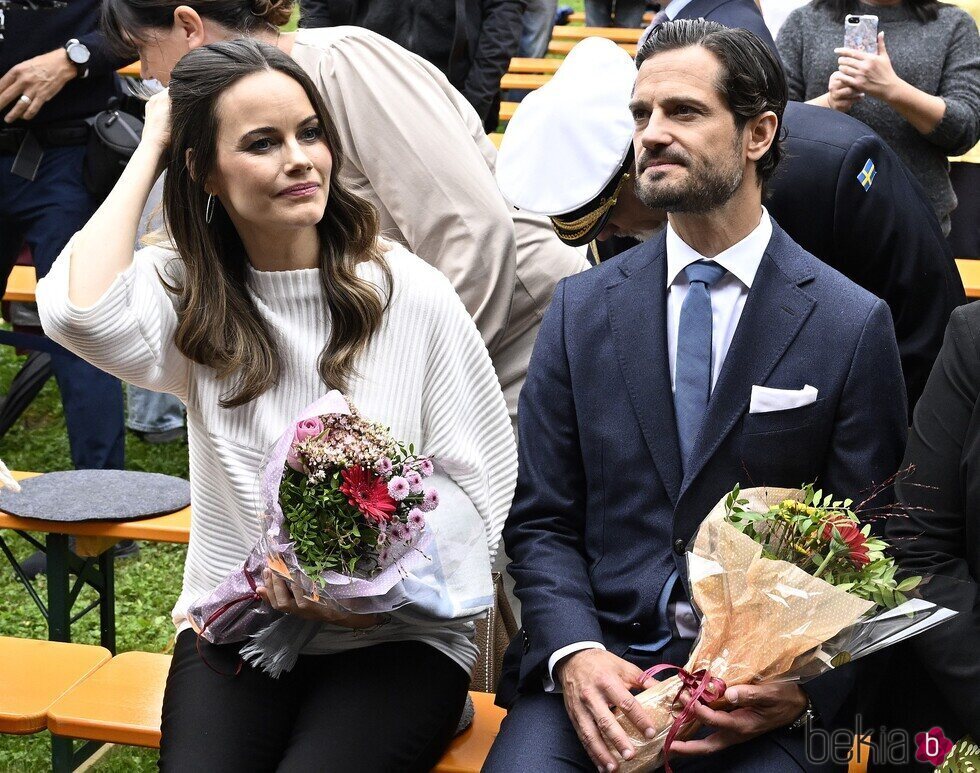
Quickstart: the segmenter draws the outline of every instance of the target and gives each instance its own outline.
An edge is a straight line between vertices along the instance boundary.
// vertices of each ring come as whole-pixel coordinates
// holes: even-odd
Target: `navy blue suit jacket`
[[[765,23],[761,13],[753,0],[693,0],[677,14],[676,19],[689,19],[704,18],[731,28],[740,28],[748,30],[759,36],[769,47],[779,60],[779,55],[771,34]]]
[[[685,474],[680,461],[666,346],[666,250],[664,233],[590,270],[561,281],[542,323],[519,402],[519,476],[514,503],[503,532],[525,627],[510,645],[497,701],[508,706],[519,692],[542,690],[549,657],[560,648],[579,641],[600,641],[615,654],[655,639],[658,595],[675,567],[685,576],[684,550],[705,515],[734,484],[795,487],[815,479],[824,490],[860,501],[859,493],[898,470],[906,437],[905,395],[889,307],[803,250],[777,225],[754,280]],[[804,408],[749,415],[752,385],[798,390],[808,383],[818,389],[818,400]],[[849,685],[832,684],[821,692],[818,682],[833,677],[854,678],[843,669],[809,683],[807,690],[822,716],[830,720],[848,694]]]

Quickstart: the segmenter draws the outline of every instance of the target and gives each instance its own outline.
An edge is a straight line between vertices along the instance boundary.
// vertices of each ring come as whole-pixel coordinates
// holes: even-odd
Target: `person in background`
[[[655,26],[666,21],[678,19],[693,19],[702,18],[720,23],[727,27],[747,29],[762,39],[773,52],[777,53],[775,43],[758,6],[754,0],[668,0],[661,8],[640,38],[639,45],[643,44]]]
[[[788,102],[782,119],[783,158],[768,186],[765,205],[788,234],[806,250],[888,303],[895,325],[911,416],[939,351],[950,312],[967,301],[953,255],[929,203],[917,182],[887,145],[865,125],[847,115],[798,102]],[[665,213],[644,207],[637,197],[633,178],[621,184],[624,175],[633,175],[632,126],[627,107],[636,71],[629,56],[609,41],[592,39],[578,43],[551,81],[528,97],[511,121],[498,155],[497,178],[503,195],[523,210],[552,216],[558,235],[572,245],[590,244],[591,259],[608,258],[650,237],[664,225]],[[877,172],[870,184],[862,183],[861,172],[870,160]]]
[[[71,235],[87,221],[99,203],[83,184],[83,162],[90,129],[84,120],[107,108],[108,100],[119,93],[115,70],[130,61],[111,52],[98,28],[100,1],[79,0],[60,9],[33,10],[7,9],[5,38],[0,44],[0,211],[0,277],[4,286],[23,243],[29,245],[38,277],[44,277]],[[52,368],[61,393],[73,465],[78,469],[123,469],[124,457],[123,393],[119,381],[68,352],[52,353]]]
[[[528,0],[526,9],[522,18],[522,28],[519,43],[517,56],[528,58],[542,58],[546,56],[556,18],[557,8],[557,0]]]
[[[474,108],[488,133],[497,128],[500,99],[500,82],[519,46],[526,0],[361,0],[300,0],[301,27],[317,28],[347,25],[365,27],[395,42],[435,65],[466,98]]]
[[[45,276],[68,239],[91,215],[99,203],[83,184],[83,164],[90,130],[84,120],[102,111],[119,90],[115,70],[130,61],[111,52],[98,28],[99,0],[78,0],[62,8],[33,11],[16,7],[4,10],[6,27],[0,46],[0,218],[0,278],[4,287],[23,243],[29,246],[38,278]],[[65,350],[51,353],[51,366],[61,395],[72,463],[76,469],[123,469],[125,452],[123,392],[119,381]],[[46,555],[39,550],[21,562],[26,575],[32,578],[46,570]],[[114,548],[114,556],[132,556],[139,548],[129,539]]]
[[[584,0],[584,7],[587,27],[611,27],[636,28],[643,27],[643,17],[646,10],[646,0]]]
[[[950,214],[958,203],[949,178],[947,156],[963,154],[980,140],[980,44],[976,24],[964,10],[932,0],[816,0],[792,12],[778,33],[777,45],[786,70],[791,98],[849,113],[869,126],[889,144],[924,188],[946,235],[950,232]],[[873,54],[843,48],[845,15],[873,15],[878,17],[877,51]]]
[[[960,612],[950,621],[907,642],[896,651],[891,673],[903,673],[902,680],[886,679],[876,721],[918,732],[937,726],[954,742],[968,734],[974,742],[980,741],[980,658],[976,655],[980,634],[980,301],[956,309],[951,316],[944,344],[916,410],[902,467],[909,471],[898,479],[899,498],[907,516],[886,520],[886,538],[894,545],[901,565],[915,574],[936,575],[923,592],[937,585],[943,592],[936,600]]]

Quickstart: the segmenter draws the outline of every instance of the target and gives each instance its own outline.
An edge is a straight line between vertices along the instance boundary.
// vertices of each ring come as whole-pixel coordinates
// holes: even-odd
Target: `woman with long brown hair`
[[[193,518],[182,592],[172,613],[179,632],[163,706],[161,767],[166,770],[426,770],[436,763],[457,725],[475,657],[472,617],[427,617],[404,607],[388,616],[341,615],[292,595],[284,584],[270,577],[261,592],[275,609],[324,623],[291,671],[276,680],[248,665],[235,677],[213,671],[233,671],[240,645],[208,646],[207,661],[197,655],[197,636],[185,617],[190,604],[208,595],[246,556],[258,536],[260,503],[256,482],[264,454],[301,409],[330,389],[340,389],[365,416],[389,426],[395,436],[442,463],[466,508],[485,523],[486,552],[446,558],[471,565],[461,576],[488,577],[491,546],[495,546],[513,491],[517,458],[502,393],[476,327],[445,277],[402,247],[380,239],[374,208],[342,184],[343,159],[336,131],[314,84],[294,61],[274,47],[243,39],[196,48],[174,69],[170,92],[150,99],[143,139],[116,187],[89,223],[74,237],[36,292],[46,333],[97,366],[139,386],[175,394],[187,405]],[[165,168],[164,211],[169,245],[131,253],[139,218],[152,184]],[[453,594],[480,593],[457,579]]]

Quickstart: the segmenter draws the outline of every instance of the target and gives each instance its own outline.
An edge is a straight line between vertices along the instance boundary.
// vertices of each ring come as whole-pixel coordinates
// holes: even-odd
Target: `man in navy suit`
[[[667,231],[616,258],[560,284],[539,333],[519,408],[520,470],[517,491],[504,536],[525,625],[509,649],[497,701],[510,709],[486,764],[488,771],[616,770],[618,760],[602,739],[626,759],[634,753],[608,707],[620,706],[643,731],[650,725],[632,697],[644,669],[656,663],[684,663],[697,630],[683,585],[685,549],[705,515],[733,485],[797,486],[811,480],[840,497],[855,497],[899,468],[906,433],[905,394],[889,307],[796,245],[762,208],[763,192],[779,161],[778,131],[787,91],[778,60],[755,35],[702,20],[667,23],[655,30],[637,57],[641,63],[631,106],[638,191],[644,205],[669,212]],[[672,746],[678,771],[772,771],[829,769],[805,759],[802,723],[833,723],[849,692],[854,670],[847,666],[807,683],[731,687],[715,710],[700,705],[698,716],[713,733]],[[774,406],[755,406],[750,399],[755,385],[777,390]]]

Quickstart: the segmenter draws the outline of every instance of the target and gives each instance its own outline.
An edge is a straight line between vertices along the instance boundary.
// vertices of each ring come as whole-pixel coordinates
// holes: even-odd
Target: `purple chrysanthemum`
[[[383,475],[386,475],[392,472],[393,466],[391,461],[388,457],[384,457],[377,461],[376,468],[377,472]]]
[[[413,470],[406,474],[405,478],[408,482],[411,494],[418,494],[422,492],[422,477],[420,473]]]
[[[422,459],[419,464],[419,469],[424,478],[433,475],[434,469],[432,461],[428,459]]]
[[[410,531],[404,524],[399,522],[392,525],[390,532],[391,538],[396,541],[406,541],[410,536]]]
[[[410,487],[408,482],[404,477],[398,476],[394,476],[388,483],[388,494],[396,501],[402,501],[410,492]]]
[[[430,489],[425,492],[423,499],[423,501],[418,508],[424,512],[430,512],[436,509],[439,503],[439,497],[438,492],[434,489]]]
[[[424,528],[425,522],[425,517],[423,512],[418,508],[414,508],[409,512],[408,519],[408,524],[411,530],[416,531],[420,531]]]

